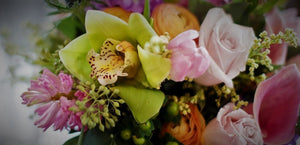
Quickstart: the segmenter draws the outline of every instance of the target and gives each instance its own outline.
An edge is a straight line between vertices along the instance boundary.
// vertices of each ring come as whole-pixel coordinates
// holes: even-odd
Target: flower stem
[[[84,132],[84,128],[85,128],[83,124],[82,126],[79,138],[77,144],[78,145],[82,145],[83,144]]]

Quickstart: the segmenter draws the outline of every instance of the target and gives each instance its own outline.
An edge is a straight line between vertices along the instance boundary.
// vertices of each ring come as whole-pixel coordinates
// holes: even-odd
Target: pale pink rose
[[[294,30],[294,31],[297,35],[298,39],[298,45],[300,45],[300,21],[300,17],[297,17],[297,13],[298,13],[296,8],[293,8],[287,9],[283,11],[279,11],[277,7],[276,7],[270,12],[265,14],[266,27],[266,31],[270,34],[277,34],[280,32],[284,32],[286,28],[290,28]],[[279,65],[283,65],[285,63],[287,54],[288,45],[284,42],[281,44],[275,44],[271,45],[269,57],[271,58],[273,64]]]
[[[295,128],[297,121],[297,117],[299,113],[300,105],[300,73],[295,64],[293,64],[286,67],[281,70],[276,74],[270,78],[260,83],[257,88],[254,99],[253,108],[253,112],[255,120],[257,121],[261,129],[262,133],[264,137],[264,143],[267,144],[279,145],[287,143],[294,137],[295,133]]]
[[[240,109],[235,110],[233,109],[234,105],[233,103],[229,103],[220,109],[218,113],[216,118],[211,121],[210,121],[205,130],[204,135],[204,139],[205,145],[262,145],[263,143],[262,135],[259,127],[253,116],[248,114],[244,110]]]
[[[197,46],[194,40],[195,39],[199,37],[199,33],[197,31],[193,30],[188,30],[186,31],[181,33],[170,41],[166,48],[172,51],[171,58],[172,66],[170,74],[172,80],[177,81],[182,81],[186,78],[184,77],[194,78],[198,77],[204,73],[207,69],[209,66],[209,58],[207,51],[202,47],[197,47]]]
[[[246,63],[248,58],[249,50],[253,44],[253,40],[256,38],[253,29],[249,27],[242,26],[235,24],[230,16],[225,14],[224,10],[220,8],[214,8],[209,10],[201,26],[200,31],[199,43],[200,47],[206,48],[210,56],[211,61],[210,66],[206,72],[200,77],[194,80],[198,83],[209,86],[210,85],[215,85],[223,82],[229,87],[233,88],[232,79],[237,76],[240,72],[245,70]]]

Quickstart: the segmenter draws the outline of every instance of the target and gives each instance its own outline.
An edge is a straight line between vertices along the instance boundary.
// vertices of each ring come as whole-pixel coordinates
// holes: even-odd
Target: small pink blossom
[[[52,124],[55,130],[61,130],[65,128],[80,129],[81,127],[80,117],[81,113],[75,113],[69,110],[70,107],[77,107],[75,104],[75,98],[67,99],[71,92],[73,83],[71,76],[63,73],[62,72],[57,76],[52,73],[47,69],[43,69],[43,73],[39,79],[31,81],[31,85],[27,92],[24,92],[21,96],[23,100],[22,104],[26,104],[29,106],[36,104],[40,104],[35,111],[40,117],[35,121],[35,125],[36,125],[40,128],[44,128],[44,131],[48,129]]]
[[[206,145],[214,144],[215,145],[262,145],[263,143],[262,135],[259,127],[252,115],[250,115],[241,109],[233,110],[234,105],[233,103],[229,103],[220,109],[218,113],[216,118],[211,121],[210,121],[205,130],[204,135],[204,140]]]
[[[253,108],[254,119],[258,122],[263,134],[264,138],[264,143],[269,144],[283,144],[287,143],[294,137],[295,133],[295,128],[300,107],[300,73],[295,64],[286,67],[281,70],[276,74],[270,78],[260,83],[257,88],[254,99]]]
[[[218,84],[223,82],[229,87],[233,88],[233,84],[232,79],[236,77],[241,71],[245,71],[245,68],[248,57],[249,51],[253,43],[253,41],[256,37],[252,28],[234,24],[232,19],[229,15],[225,14],[224,10],[220,8],[211,8],[208,12],[201,26],[200,30],[199,43],[200,47],[206,48],[209,54],[210,58],[210,65],[207,71],[200,77],[195,79],[197,83],[208,86]]]
[[[167,45],[167,49],[171,50],[172,51],[171,58],[172,66],[170,74],[171,75],[171,79],[175,81],[182,81],[186,78],[184,77],[194,78],[198,77],[204,73],[207,69],[209,65],[209,60],[207,51],[202,47],[197,47],[195,41],[193,40],[199,37],[199,33],[197,31],[193,30],[189,30],[180,34],[171,40],[169,44]]]
[[[298,13],[296,8],[293,8],[287,9],[283,11],[279,11],[277,7],[274,7],[272,11],[268,13],[265,14],[266,27],[266,31],[270,34],[277,34],[280,32],[284,32],[286,28],[290,28],[294,30],[294,31],[298,36],[298,45],[300,45],[300,17],[297,17],[297,13]],[[273,64],[279,65],[283,65],[285,63],[288,49],[288,45],[284,42],[281,44],[275,44],[271,45],[269,57],[271,58]]]

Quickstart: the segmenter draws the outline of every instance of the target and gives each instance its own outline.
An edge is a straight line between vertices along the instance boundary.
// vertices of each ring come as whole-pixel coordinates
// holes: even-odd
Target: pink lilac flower
[[[193,30],[189,30],[180,34],[171,40],[169,44],[167,45],[167,49],[171,50],[172,51],[171,58],[172,66],[170,74],[171,75],[171,79],[175,81],[182,81],[186,78],[184,77],[194,78],[198,77],[204,73],[207,69],[209,65],[209,57],[207,52],[205,48],[201,47],[197,47],[195,41],[193,40],[199,37],[199,33],[197,31]]]
[[[35,111],[40,117],[36,120],[34,124],[43,129],[46,130],[53,124],[54,130],[61,130],[65,128],[67,129],[71,128],[72,129],[80,129],[81,127],[80,117],[81,113],[75,113],[69,110],[70,107],[76,107],[75,102],[75,97],[70,97],[72,94],[71,90],[72,90],[73,81],[70,75],[65,74],[61,72],[58,76],[55,75],[47,69],[43,69],[43,73],[39,79],[31,81],[31,85],[27,92],[24,92],[21,96],[23,100],[22,104],[26,104],[29,106],[36,104],[40,104]]]
[[[104,0],[104,1],[106,5],[98,3],[94,3],[95,8],[100,10],[107,7],[121,6],[120,7],[128,11],[135,12],[143,13],[145,0]],[[150,0],[150,8],[151,10],[157,5],[163,2],[161,1],[163,0]]]

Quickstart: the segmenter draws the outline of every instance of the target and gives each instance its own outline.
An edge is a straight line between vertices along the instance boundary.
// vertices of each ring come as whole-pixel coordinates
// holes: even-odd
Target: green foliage
[[[198,19],[200,24],[201,24],[205,17],[209,9],[213,8],[215,6],[211,4],[211,3],[204,0],[190,0],[188,4],[188,8]]]
[[[76,136],[66,141],[63,145],[77,145],[79,137],[80,136]]]
[[[82,34],[85,30],[84,26],[80,24],[79,20],[72,16],[68,16],[70,17],[67,17],[63,19],[56,22],[56,28],[62,32],[64,34],[70,39],[72,40],[73,39]]]

